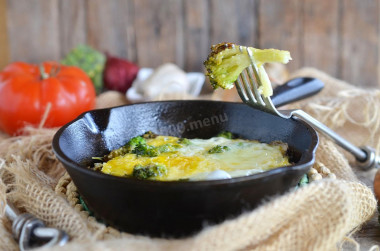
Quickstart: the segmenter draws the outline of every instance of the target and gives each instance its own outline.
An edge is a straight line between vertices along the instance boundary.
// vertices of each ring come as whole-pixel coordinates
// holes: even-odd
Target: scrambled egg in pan
[[[103,163],[95,164],[95,168],[107,174],[124,177],[134,177],[140,179],[146,179],[164,181],[187,180],[191,181],[202,180],[222,179],[250,175],[256,173],[266,171],[278,167],[290,165],[288,157],[286,155],[288,145],[280,142],[274,142],[270,144],[262,143],[252,140],[236,139],[232,139],[230,133],[224,134],[208,139],[187,139],[168,136],[159,136],[149,133],[142,136],[133,138],[124,146],[111,152],[111,153],[103,158]]]

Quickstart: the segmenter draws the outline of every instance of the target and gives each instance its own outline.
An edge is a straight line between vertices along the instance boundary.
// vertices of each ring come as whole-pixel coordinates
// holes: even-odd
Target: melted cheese
[[[174,151],[162,153],[156,157],[144,157],[129,153],[112,159],[104,163],[101,171],[108,174],[127,177],[131,175],[135,166],[140,165],[145,166],[151,164],[155,164],[164,165],[168,170],[166,175],[155,177],[155,180],[170,181],[183,179],[196,180],[214,179],[244,176],[272,169],[277,167],[290,165],[289,161],[285,153],[287,148],[286,144],[267,144],[256,141],[251,141],[239,139],[228,139],[221,137],[216,137],[209,139],[190,139],[190,144],[178,144],[179,138],[168,136],[159,136],[155,138],[146,140],[148,145],[158,147],[167,144],[175,144],[177,147]],[[216,145],[227,146],[230,150],[220,153],[211,154],[207,152]]]

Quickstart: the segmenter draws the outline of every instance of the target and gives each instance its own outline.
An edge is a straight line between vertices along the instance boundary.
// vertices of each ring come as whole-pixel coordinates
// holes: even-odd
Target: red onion
[[[125,93],[131,86],[136,77],[139,70],[139,67],[135,64],[127,60],[111,56],[107,54],[107,59],[104,70],[103,77],[105,87],[109,90],[113,90]]]

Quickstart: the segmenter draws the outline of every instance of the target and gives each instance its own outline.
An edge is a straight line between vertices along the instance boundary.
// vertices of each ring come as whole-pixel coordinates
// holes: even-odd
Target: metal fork
[[[244,52],[245,49],[251,61],[251,65],[246,68],[239,76],[235,83],[239,95],[243,102],[257,109],[288,119],[295,117],[304,121],[314,128],[316,130],[333,141],[354,156],[356,160],[356,164],[362,169],[367,170],[380,167],[380,158],[376,154],[374,149],[368,146],[357,147],[346,140],[325,125],[314,118],[302,110],[284,110],[278,111],[272,102],[270,97],[265,97],[260,93],[259,88],[262,84],[258,69],[251,51],[247,47],[239,46],[240,51]]]

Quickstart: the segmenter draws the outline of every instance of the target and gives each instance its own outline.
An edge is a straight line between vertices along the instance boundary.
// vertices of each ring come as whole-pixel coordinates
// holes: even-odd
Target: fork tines
[[[239,95],[242,100],[247,103],[257,103],[260,105],[265,105],[265,103],[262,97],[258,88],[258,82],[255,74],[252,65],[251,65],[246,68],[243,71],[239,76],[236,82]]]

